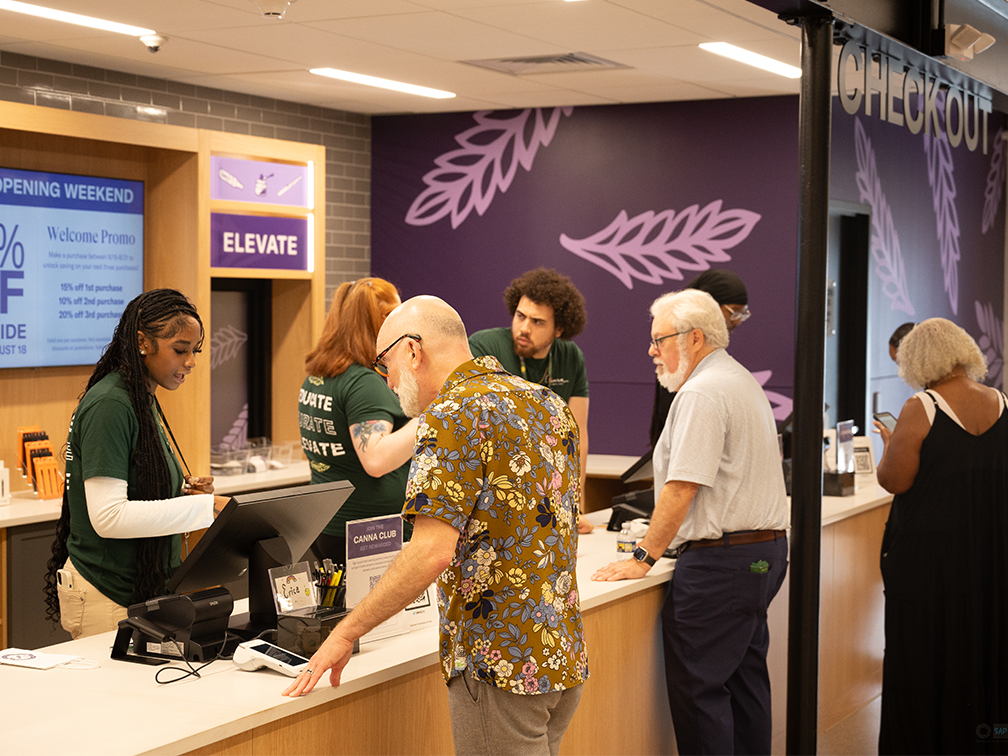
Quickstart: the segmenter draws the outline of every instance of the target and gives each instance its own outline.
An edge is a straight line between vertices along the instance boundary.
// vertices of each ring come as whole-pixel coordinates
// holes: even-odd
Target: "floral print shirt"
[[[578,426],[566,403],[550,390],[507,373],[494,357],[481,357],[458,366],[422,416],[408,481],[403,516],[411,521],[418,514],[445,521],[461,532],[454,558],[437,581],[442,669],[446,682],[466,669],[474,678],[516,694],[536,694],[567,689],[588,679],[587,660],[575,573],[580,469]]]

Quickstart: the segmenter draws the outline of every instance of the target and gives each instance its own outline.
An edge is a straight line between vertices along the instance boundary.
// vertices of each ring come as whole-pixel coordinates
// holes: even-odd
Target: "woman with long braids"
[[[214,517],[213,477],[185,476],[166,434],[167,424],[155,394],[157,389],[177,390],[193,367],[204,340],[203,325],[191,301],[174,289],[157,289],[140,294],[126,306],[110,343],[96,366],[71,420],[66,450],[66,486],[46,582],[47,615],[76,638],[112,630],[127,616],[127,606],[163,594],[167,580],[180,563],[181,532],[209,527]]]

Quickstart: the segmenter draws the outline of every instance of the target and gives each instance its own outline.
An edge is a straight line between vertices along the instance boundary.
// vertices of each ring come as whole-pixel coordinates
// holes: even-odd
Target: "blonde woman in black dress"
[[[987,371],[983,355],[971,337],[953,322],[938,317],[918,324],[900,343],[897,358],[900,375],[912,388],[923,389],[905,403],[894,432],[875,423],[886,447],[878,469],[878,482],[895,496],[883,539],[881,561],[886,600],[880,753],[986,753],[1008,745],[1005,740],[996,740],[995,726],[1008,721],[1008,418],[1004,393],[980,384]]]

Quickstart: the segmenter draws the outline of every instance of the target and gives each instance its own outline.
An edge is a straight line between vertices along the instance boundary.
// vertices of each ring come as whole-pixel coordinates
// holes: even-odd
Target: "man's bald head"
[[[464,344],[468,344],[465,326],[459,314],[443,300],[435,296],[421,295],[407,300],[390,313],[380,330],[397,339],[398,334],[407,332],[420,334],[424,343],[429,343],[432,347]]]
[[[404,411],[410,415],[419,414],[432,402],[452,372],[461,364],[472,359],[464,324],[458,313],[439,297],[422,295],[407,300],[389,314],[379,331],[376,346],[378,354],[404,335],[408,336],[401,348],[397,345],[384,360],[389,369],[389,387],[399,395]]]

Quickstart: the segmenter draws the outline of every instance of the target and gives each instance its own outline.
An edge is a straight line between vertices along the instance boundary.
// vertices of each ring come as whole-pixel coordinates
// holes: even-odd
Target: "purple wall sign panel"
[[[309,248],[307,219],[265,216],[254,216],[211,213],[211,267],[274,270],[307,270]]]
[[[355,559],[398,551],[402,549],[402,532],[403,520],[398,515],[347,522],[347,561]]]
[[[266,204],[284,205],[309,208],[309,193],[311,189],[311,177],[307,166],[215,156],[211,156],[211,199],[230,200]]]
[[[576,341],[586,355],[591,398],[590,450],[597,453],[640,454],[647,450],[655,371],[647,350],[651,302],[662,293],[679,288],[703,270],[716,266],[736,271],[746,282],[754,316],[734,333],[729,351],[759,377],[780,418],[790,411],[793,376],[794,291],[797,224],[797,97],[373,118],[372,125],[372,272],[397,284],[404,298],[423,293],[439,295],[458,309],[470,332],[511,322],[501,295],[511,279],[534,267],[551,267],[570,277],[587,299],[588,324]]]

